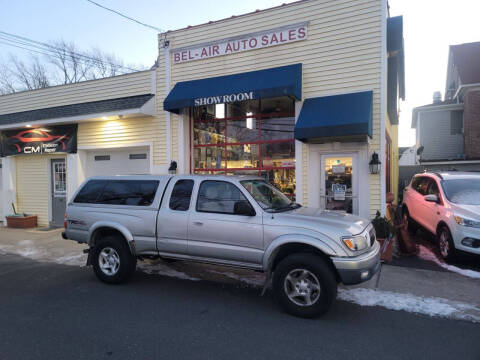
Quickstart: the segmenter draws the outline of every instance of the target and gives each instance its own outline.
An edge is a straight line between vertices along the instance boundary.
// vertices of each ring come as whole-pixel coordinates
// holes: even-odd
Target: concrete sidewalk
[[[480,279],[474,279],[455,273],[447,271],[436,271],[388,265],[383,265],[380,273],[368,282],[345,289],[374,289],[389,292],[414,295],[418,297],[439,298],[454,302],[469,304],[479,308],[478,314],[480,318]],[[75,266],[83,266],[86,261],[86,255],[82,252],[86,245],[80,245],[73,241],[61,239],[61,229],[49,231],[12,229],[0,227],[0,252],[15,254],[37,260]],[[265,275],[250,271],[210,265],[178,261],[169,263],[159,260],[147,260],[138,263],[138,269],[147,273],[193,280],[205,280],[235,283],[241,286],[262,287]]]

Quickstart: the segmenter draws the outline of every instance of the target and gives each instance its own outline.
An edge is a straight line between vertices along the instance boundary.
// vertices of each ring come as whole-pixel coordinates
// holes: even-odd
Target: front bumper
[[[370,251],[355,257],[331,257],[333,263],[337,270],[343,284],[350,285],[358,284],[366,281],[372,278],[380,269],[380,246],[376,240]]]

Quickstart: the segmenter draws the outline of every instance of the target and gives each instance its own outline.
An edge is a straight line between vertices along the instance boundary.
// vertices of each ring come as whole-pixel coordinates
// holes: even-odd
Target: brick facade
[[[470,91],[465,95],[464,110],[464,125],[465,147],[466,159],[480,159],[480,91]]]

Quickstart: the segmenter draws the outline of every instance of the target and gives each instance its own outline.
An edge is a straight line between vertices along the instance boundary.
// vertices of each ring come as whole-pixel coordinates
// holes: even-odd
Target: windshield
[[[282,210],[290,210],[290,209],[299,207],[301,206],[293,202],[285,195],[278,189],[269,183],[265,181],[261,180],[245,180],[240,182],[247,191],[248,191],[261,207],[265,210],[277,211]]]
[[[480,179],[457,179],[453,180],[446,180],[442,182],[442,186],[445,194],[448,200],[454,203],[468,205],[480,205]]]

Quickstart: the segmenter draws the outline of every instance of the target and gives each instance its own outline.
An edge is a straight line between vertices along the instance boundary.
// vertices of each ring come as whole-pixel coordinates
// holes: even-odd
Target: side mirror
[[[251,216],[255,216],[256,214],[255,210],[249,202],[244,200],[239,201],[235,202],[234,207],[234,214],[236,215]]]
[[[439,203],[439,199],[437,195],[433,194],[429,194],[424,197],[425,201],[437,203]]]

